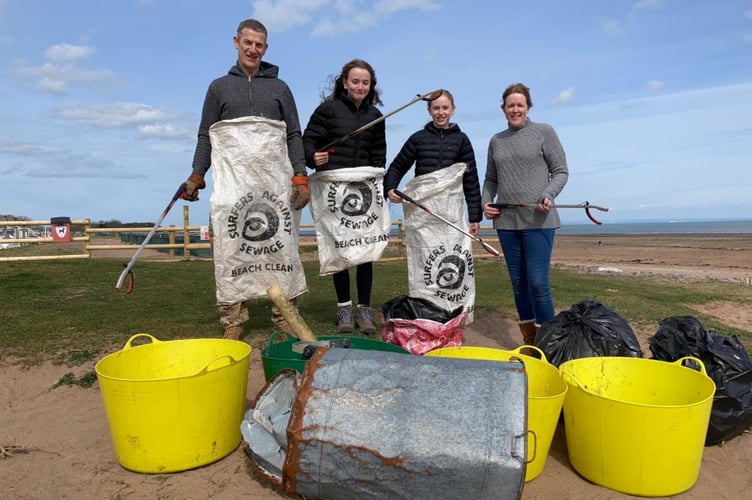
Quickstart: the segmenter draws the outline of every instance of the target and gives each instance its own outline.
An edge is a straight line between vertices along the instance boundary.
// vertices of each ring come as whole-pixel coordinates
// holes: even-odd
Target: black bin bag
[[[708,375],[715,383],[716,387],[705,445],[717,445],[742,433],[752,425],[752,360],[736,336],[724,336],[712,330],[706,330],[697,318],[686,316],[664,318],[659,324],[658,330],[649,340],[649,348],[655,360],[674,361],[686,356],[694,356],[702,361]]]
[[[598,356],[618,356],[642,358],[642,352],[636,335],[625,319],[598,301],[584,300],[575,304],[568,310],[563,311],[542,325],[536,337],[535,345],[544,352],[549,362],[558,367],[561,363],[573,359]]]
[[[391,299],[382,305],[382,312],[384,320],[397,319],[395,318],[411,320],[422,319],[432,320],[441,323],[446,323],[458,316],[462,313],[462,306],[450,311],[442,308],[429,300],[422,298],[412,297],[405,295],[400,295]]]

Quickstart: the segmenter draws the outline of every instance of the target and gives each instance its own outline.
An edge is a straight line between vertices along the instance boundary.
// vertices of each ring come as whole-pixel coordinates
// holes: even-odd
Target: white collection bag
[[[404,201],[403,208],[405,216],[405,239],[407,244],[409,297],[424,298],[449,311],[461,306],[466,309],[466,324],[473,322],[475,297],[474,263],[472,253],[472,240],[456,229],[414,205]],[[432,211],[468,231],[462,180],[466,163],[456,163],[451,166],[434,172],[416,177],[407,183],[403,192]]]
[[[316,172],[310,176],[311,208],[316,234],[320,266],[320,275],[329,275],[360,264],[379,260],[389,242],[391,221],[389,212],[383,193],[383,185],[384,169],[366,166]]]
[[[285,122],[259,117],[244,117],[218,122],[211,126],[212,162],[213,187],[210,201],[217,302],[221,304],[231,304],[258,298],[267,298],[267,287],[277,283],[289,299],[308,291],[298,249],[300,212],[293,209],[289,203],[293,170],[287,154],[286,127]]]

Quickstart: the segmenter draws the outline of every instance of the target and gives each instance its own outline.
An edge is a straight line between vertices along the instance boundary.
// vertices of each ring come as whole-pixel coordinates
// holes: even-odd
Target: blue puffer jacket
[[[459,162],[467,163],[467,168],[463,177],[463,189],[468,209],[468,217],[470,222],[478,222],[482,221],[481,194],[474,152],[468,136],[460,130],[459,126],[453,123],[446,129],[438,128],[430,121],[423,129],[411,135],[389,167],[384,178],[384,192],[388,193],[392,189],[398,188],[401,180],[415,162],[415,176],[424,175],[450,166]]]
[[[312,154],[327,144],[356,130],[383,115],[374,105],[363,103],[358,109],[348,95],[341,98],[327,100],[318,106],[311,116],[303,135],[303,141],[306,163],[309,168],[316,169]],[[318,170],[331,170],[343,168],[366,166],[385,168],[386,158],[386,139],[384,121],[375,125],[334,146],[330,152],[328,163]]]

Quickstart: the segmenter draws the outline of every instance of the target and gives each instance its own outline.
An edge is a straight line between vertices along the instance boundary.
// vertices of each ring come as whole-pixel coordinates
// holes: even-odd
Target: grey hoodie
[[[298,113],[292,93],[286,83],[278,77],[279,68],[272,64],[262,61],[258,73],[252,77],[248,77],[237,63],[226,75],[216,79],[210,84],[205,97],[198,133],[198,139],[193,161],[193,173],[203,176],[211,166],[211,145],[209,137],[209,129],[215,122],[249,116],[258,116],[285,122],[287,126],[287,139],[288,155],[295,174],[306,174],[306,169]]]

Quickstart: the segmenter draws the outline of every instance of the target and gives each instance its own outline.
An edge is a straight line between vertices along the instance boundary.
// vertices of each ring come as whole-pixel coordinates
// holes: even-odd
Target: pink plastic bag
[[[438,348],[458,346],[462,345],[466,313],[465,309],[459,315],[444,323],[428,319],[403,319],[397,318],[381,320],[381,334],[384,341],[400,346],[412,354],[421,355]]]

